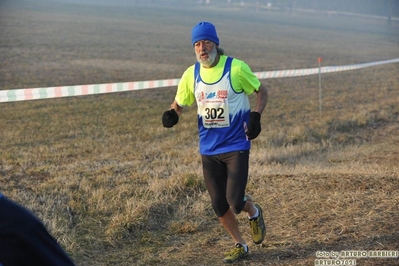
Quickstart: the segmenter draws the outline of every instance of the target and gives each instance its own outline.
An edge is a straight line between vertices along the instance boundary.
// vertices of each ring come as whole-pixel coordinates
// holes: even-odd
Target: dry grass
[[[174,98],[175,87],[126,93],[0,104],[0,186],[4,194],[28,207],[43,220],[49,229],[78,265],[220,265],[223,252],[231,247],[231,241],[219,224],[212,210],[202,178],[201,164],[198,152],[195,107],[186,109],[178,125],[170,130],[161,127],[160,116]],[[263,132],[253,143],[248,191],[263,206],[268,229],[266,241],[260,246],[250,245],[252,256],[237,265],[314,265],[316,250],[398,250],[399,158],[399,96],[399,73],[397,63],[358,70],[323,75],[323,111],[319,116],[318,81],[317,76],[263,80],[269,89],[270,101],[262,118]],[[315,67],[321,55],[324,65],[340,65],[398,58],[398,24],[387,27],[384,21],[313,15],[262,13],[249,10],[194,9],[185,4],[181,8],[127,5],[123,8],[43,2],[26,2],[24,7],[9,1],[0,12],[0,59],[2,63],[0,84],[2,89],[175,78],[194,60],[189,38],[191,26],[202,19],[211,20],[218,26],[221,43],[227,54],[246,60],[254,71]],[[398,265],[397,259],[358,259],[360,265]],[[238,217],[245,237],[250,242],[249,232],[244,215]]]

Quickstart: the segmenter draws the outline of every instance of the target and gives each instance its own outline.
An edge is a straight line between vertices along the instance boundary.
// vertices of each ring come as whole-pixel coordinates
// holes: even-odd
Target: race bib
[[[204,128],[221,128],[230,126],[229,111],[227,101],[227,99],[218,101],[218,100],[209,101],[209,102],[205,101],[204,103],[199,106],[199,112],[202,118]]]

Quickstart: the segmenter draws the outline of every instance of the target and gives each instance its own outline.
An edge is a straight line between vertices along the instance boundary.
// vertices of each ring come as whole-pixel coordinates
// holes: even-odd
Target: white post
[[[321,77],[321,66],[322,58],[320,57],[318,58],[319,68],[319,109],[320,117],[321,119],[322,111],[322,94]]]

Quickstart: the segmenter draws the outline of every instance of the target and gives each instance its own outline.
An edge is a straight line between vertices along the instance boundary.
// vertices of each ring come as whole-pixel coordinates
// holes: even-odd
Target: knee
[[[241,200],[238,200],[231,202],[230,207],[232,209],[233,213],[237,214],[241,213],[244,208],[245,204],[245,202],[242,198]]]
[[[221,217],[224,216],[230,207],[227,202],[223,203],[217,202],[219,203],[214,203],[213,201],[212,206],[217,217]]]
[[[241,206],[230,206],[234,214],[238,214],[242,212],[241,211],[243,210],[243,207]]]

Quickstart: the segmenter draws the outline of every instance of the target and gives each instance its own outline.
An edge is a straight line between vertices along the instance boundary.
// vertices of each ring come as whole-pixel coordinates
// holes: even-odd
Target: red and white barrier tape
[[[180,79],[167,79],[163,80],[157,80],[117,83],[81,85],[57,87],[31,88],[7,90],[0,90],[0,102],[7,102],[24,101],[40,99],[46,99],[64,97],[78,96],[98,94],[118,92],[167,87],[176,86]],[[368,63],[340,66],[327,66],[319,68],[299,69],[284,70],[260,72],[255,72],[255,75],[260,79],[291,77],[303,76],[324,73],[328,73],[351,70],[379,65],[399,62],[399,58],[388,60]]]

